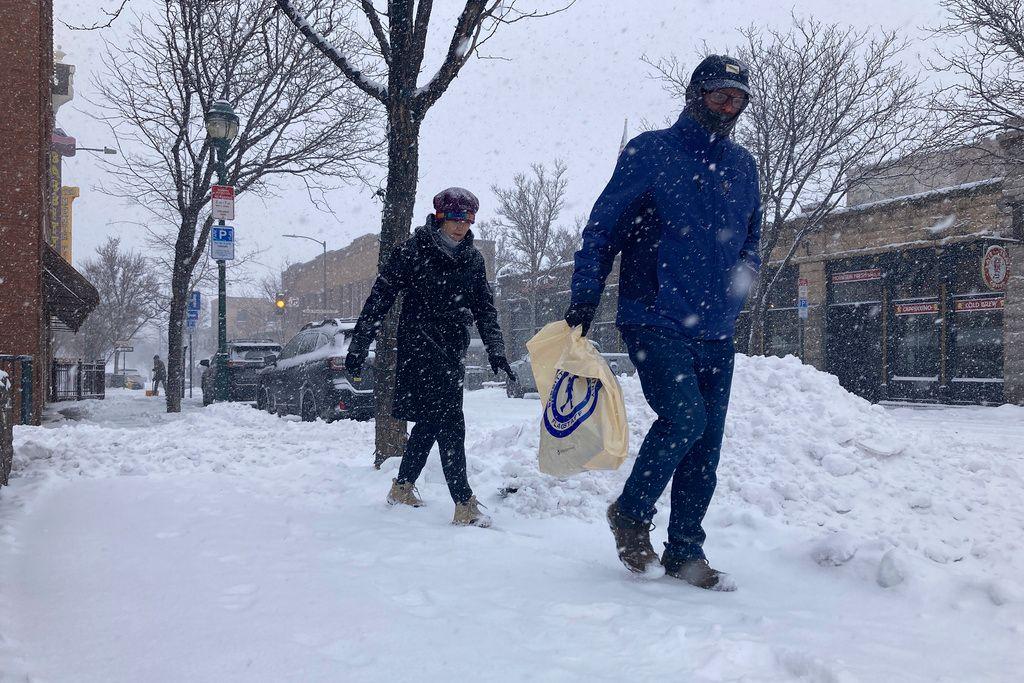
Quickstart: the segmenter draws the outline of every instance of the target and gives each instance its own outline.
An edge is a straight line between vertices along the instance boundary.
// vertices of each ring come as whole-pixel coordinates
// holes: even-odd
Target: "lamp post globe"
[[[218,185],[227,185],[226,158],[229,146],[238,133],[239,119],[228,101],[218,100],[213,102],[205,116],[205,124],[208,136],[216,151],[215,162]],[[215,376],[215,400],[223,401],[229,399],[229,391],[227,369],[226,312],[226,264],[224,260],[217,260],[218,272],[218,345],[217,364]],[[224,225],[224,220],[219,220],[218,225]]]
[[[239,126],[239,118],[235,113],[230,103],[225,100],[218,100],[213,102],[205,117],[205,123],[208,137],[216,144],[228,144],[236,137]]]

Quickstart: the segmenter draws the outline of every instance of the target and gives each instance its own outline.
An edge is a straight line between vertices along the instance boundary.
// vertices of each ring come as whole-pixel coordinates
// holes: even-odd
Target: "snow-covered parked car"
[[[281,345],[268,339],[237,339],[227,341],[226,371],[228,380],[228,401],[251,402],[256,400],[257,372],[265,366],[265,356],[280,353]],[[203,369],[200,380],[204,406],[212,403],[216,394],[216,378],[218,355],[199,361]]]
[[[538,391],[532,370],[529,354],[510,364],[518,379],[517,383],[506,382],[506,392],[509,397],[516,398],[523,398],[526,393],[534,393]],[[615,376],[635,374],[636,369],[627,353],[601,353],[600,355],[605,359]]]
[[[270,358],[266,367],[257,374],[257,407],[279,415],[298,414],[303,421],[348,419],[370,419],[374,413],[373,380],[373,355],[372,350],[358,377],[349,376],[345,368],[344,361],[356,321],[345,319],[326,319],[321,321],[308,323],[281,349],[280,354]]]

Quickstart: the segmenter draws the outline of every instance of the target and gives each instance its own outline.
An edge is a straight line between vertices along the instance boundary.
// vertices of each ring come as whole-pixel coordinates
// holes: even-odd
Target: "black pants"
[[[452,499],[457,503],[467,503],[473,494],[468,481],[465,448],[465,422],[463,412],[459,409],[451,413],[443,419],[436,422],[417,421],[412,429],[396,480],[400,483],[415,483],[425,465],[433,444],[438,443],[442,467]]]
[[[156,378],[153,382],[153,387],[154,395],[159,395],[159,388],[161,384],[164,384],[166,390],[166,381],[161,378]]]

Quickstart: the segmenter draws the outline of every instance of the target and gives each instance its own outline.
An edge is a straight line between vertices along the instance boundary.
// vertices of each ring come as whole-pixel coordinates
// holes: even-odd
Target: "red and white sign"
[[[985,283],[990,289],[999,290],[1005,288],[1009,275],[1009,255],[1006,248],[998,245],[991,245],[985,252],[982,261],[982,272]]]
[[[1002,310],[1004,307],[1004,300],[1001,296],[988,298],[961,300],[956,301],[953,309],[957,312],[981,312],[997,310]]]
[[[808,299],[809,283],[807,278],[798,278],[798,299]]]
[[[876,268],[874,269],[869,269],[836,273],[832,274],[831,280],[834,284],[869,281],[881,279],[882,275],[881,269]]]
[[[211,188],[211,212],[213,220],[224,220],[233,221],[235,217],[234,208],[234,202],[235,192],[233,186],[213,185]]]
[[[895,304],[895,313],[897,316],[918,315],[935,314],[939,313],[939,302],[915,302],[913,303],[901,303]]]

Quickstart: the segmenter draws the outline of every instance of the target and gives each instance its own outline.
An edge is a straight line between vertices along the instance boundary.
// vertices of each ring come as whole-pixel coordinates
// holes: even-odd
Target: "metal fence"
[[[91,362],[86,362],[79,360],[55,359],[51,366],[50,400],[52,402],[88,399],[103,399],[105,395],[105,367],[103,361]]]
[[[6,373],[11,386],[12,405],[14,424],[32,424],[33,418],[33,357],[29,355],[8,355],[0,354],[0,369]]]

